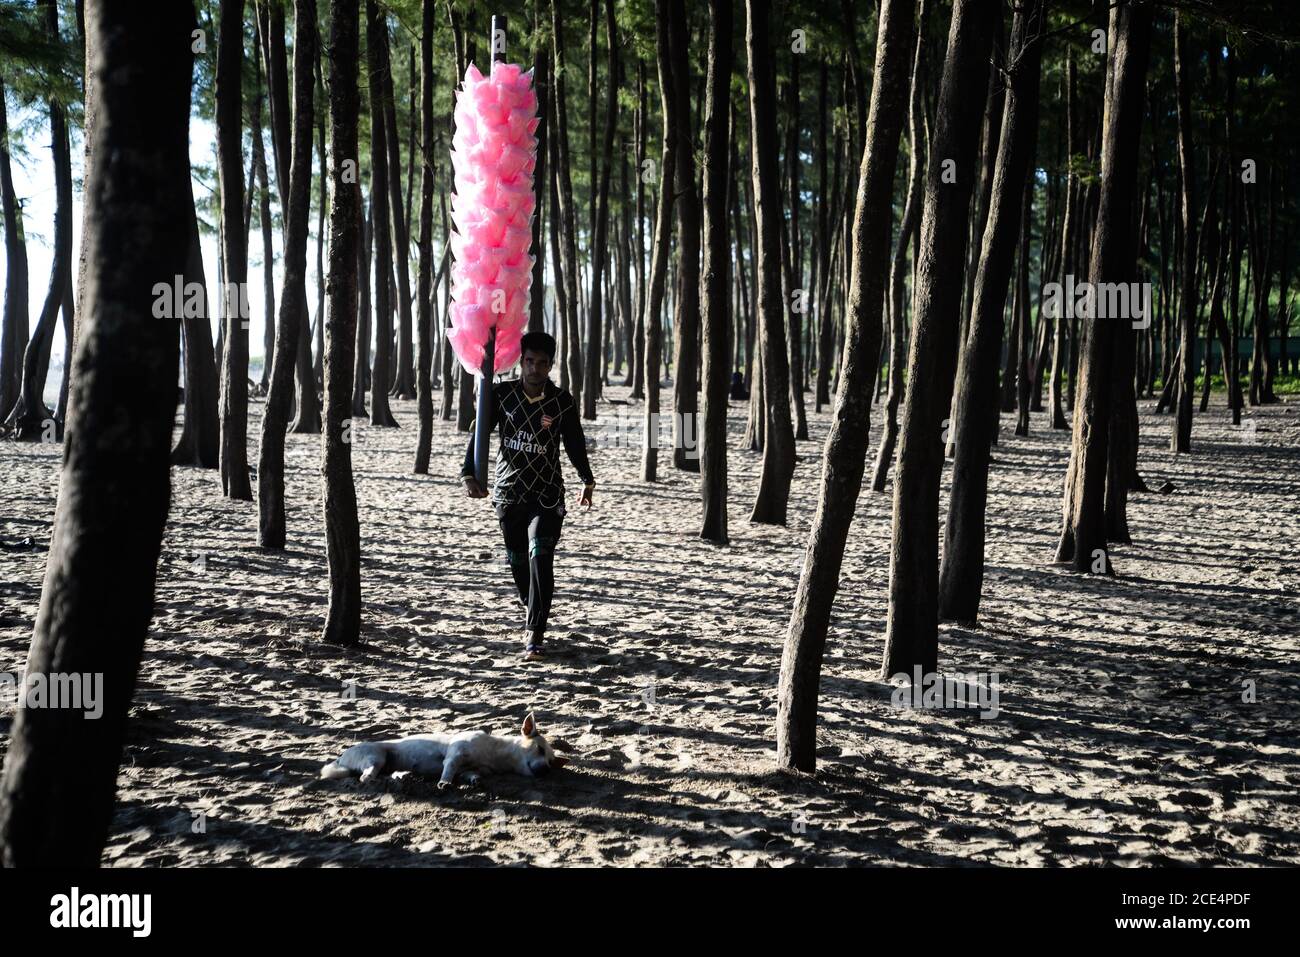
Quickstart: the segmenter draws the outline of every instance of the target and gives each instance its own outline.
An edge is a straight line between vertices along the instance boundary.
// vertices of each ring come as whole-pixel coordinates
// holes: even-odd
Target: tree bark
[[[1190,451],[1195,364],[1194,360],[1197,305],[1195,273],[1196,265],[1195,176],[1192,153],[1191,81],[1187,74],[1195,57],[1188,49],[1187,31],[1181,11],[1176,15],[1174,52],[1175,82],[1177,93],[1177,146],[1181,184],[1181,215],[1183,231],[1183,255],[1180,274],[1180,362],[1178,368],[1178,392],[1175,421],[1170,449],[1177,453]]]
[[[413,361],[413,318],[411,304],[409,265],[409,232],[403,208],[401,177],[400,142],[396,120],[394,87],[388,47],[387,23],[385,19],[384,40],[383,110],[391,219],[392,263],[397,286],[396,308],[398,320],[396,333],[397,345],[390,397],[416,399],[416,385]]]
[[[435,133],[433,107],[433,36],[436,7],[431,3],[425,3],[422,15],[420,88],[421,92],[421,144],[420,155],[421,177],[421,196],[419,218],[419,260],[417,285],[418,327],[417,331],[418,349],[416,376],[418,415],[417,446],[413,470],[415,474],[428,474],[431,451],[433,409],[431,374],[433,360],[432,209],[434,186],[434,144]],[[534,298],[541,298],[541,287],[535,283]]]
[[[371,425],[377,427],[398,427],[389,407],[390,359],[392,332],[391,274],[393,269],[393,246],[390,235],[389,178],[385,115],[384,76],[388,69],[388,39],[386,11],[373,0],[366,0],[367,32],[367,51],[371,129],[370,171],[371,175],[370,201],[373,220],[374,250],[376,263],[374,287],[375,342],[371,381]]]
[[[925,155],[929,137],[929,122],[925,112],[923,82],[925,42],[930,0],[921,0],[918,6],[916,38],[910,78],[909,120],[909,164],[908,187],[889,279],[889,389],[886,403],[884,429],[874,467],[872,486],[873,492],[883,492],[896,447],[898,428],[898,411],[905,388],[903,369],[907,326],[905,320],[905,290],[908,247],[914,243],[920,221],[921,193],[924,187]],[[818,379],[821,380],[823,358],[819,351]]]
[[[870,422],[870,391],[878,363],[884,290],[889,267],[890,205],[909,78],[908,57],[912,52],[916,28],[913,10],[900,0],[881,0],[873,84],[858,185],[852,244],[853,256],[846,353],[825,458],[820,494],[785,642],[778,693],[777,766],[810,772],[815,769],[817,699],[824,645],[845,546],[864,472]]]
[[[678,280],[680,295],[676,296],[673,332],[673,446],[672,455],[674,468],[697,473],[700,467],[698,442],[699,378],[700,353],[697,342],[701,327],[700,304],[700,259],[701,229],[700,198],[696,188],[695,149],[692,135],[688,28],[685,0],[673,0],[670,35],[673,88],[676,101],[675,117],[678,125],[676,163]]]
[[[1129,283],[1136,273],[1132,221],[1145,84],[1152,29],[1152,9],[1141,0],[1111,10],[1108,34],[1110,46],[1101,150],[1101,184],[1088,278],[1093,283]],[[1075,571],[1114,574],[1113,562],[1106,548],[1105,490],[1114,387],[1111,379],[1116,358],[1115,323],[1130,322],[1127,317],[1087,318],[1087,334],[1079,365],[1079,384],[1073,424],[1071,459],[1063,499],[1063,528],[1056,561],[1071,563]]]
[[[802,289],[802,271],[799,252],[799,209],[801,202],[799,183],[799,141],[800,137],[799,92],[799,60],[801,55],[792,51],[789,82],[787,88],[787,126],[785,147],[787,176],[787,199],[789,203],[788,242],[783,242],[783,255],[786,265],[785,275],[787,288],[783,296],[783,308],[788,314],[788,341],[792,408],[794,415],[795,440],[808,440],[806,413],[803,397],[804,369],[804,353],[802,341],[803,316],[802,303],[807,301]],[[800,309],[795,309],[792,299],[798,289],[800,297]]]
[[[558,7],[560,0],[551,0],[552,29],[552,53],[555,66],[554,109],[557,167],[561,219],[560,224],[563,237],[562,253],[567,313],[564,326],[566,344],[565,357],[568,387],[576,403],[581,402],[582,382],[582,352],[578,323],[579,301],[579,285],[574,198],[572,185],[565,78],[564,31]]]
[[[262,97],[261,77],[264,71],[261,67],[263,59],[258,57],[255,72],[258,77],[258,82],[253,119],[252,142],[252,160],[256,172],[259,201],[259,222],[263,248],[263,260],[262,264],[264,309],[263,362],[259,388],[264,395],[268,391],[274,350],[275,326],[274,248],[270,204],[268,165],[266,161],[261,109]]]
[[[286,522],[284,454],[290,395],[302,324],[293,320],[303,312],[306,300],[306,251],[309,230],[314,112],[314,83],[311,69],[316,55],[316,0],[295,0],[294,82],[292,123],[293,137],[285,215],[287,219],[284,254],[284,277],[280,300],[281,311],[270,384],[262,421],[258,472],[259,544],[263,549],[284,550],[286,542]]]
[[[644,317],[645,337],[644,361],[645,410],[643,434],[642,481],[657,480],[662,338],[662,316],[669,252],[669,243],[674,197],[674,163],[678,146],[677,100],[674,91],[675,78],[671,57],[670,24],[675,4],[672,0],[656,0],[656,47],[663,127],[659,193],[652,252],[651,266]]]
[[[997,420],[989,415],[998,378],[998,363],[1007,293],[1021,244],[1026,187],[1036,151],[1043,36],[1046,29],[1044,0],[1030,0],[1014,14],[1007,68],[1008,78],[988,208],[982,237],[966,342],[961,354],[955,386],[955,452],[938,592],[939,618],[970,623],[976,622],[983,584],[985,530],[991,431],[996,430]],[[1014,363],[1028,283],[1027,271],[1012,311],[1015,315],[1008,361]]]
[[[2,333],[0,337],[0,417],[4,417],[16,404],[21,394],[23,355],[29,334],[29,275],[22,212],[14,191],[3,80],[0,76],[0,208],[4,221],[6,256],[6,276]]]
[[[153,283],[183,273],[189,245],[187,218],[175,214],[188,200],[192,8],[187,4],[113,4],[91,0],[85,11],[97,118],[85,191],[88,255],[73,391],[59,501],[26,673],[103,675],[102,712],[97,721],[69,708],[19,708],[14,718],[0,793],[0,865],[16,867],[89,867],[97,864],[108,833],[128,712],[153,604],[155,576],[169,501],[168,457],[175,406],[179,324],[153,317]]]
[[[771,11],[764,0],[746,0],[747,14],[746,44],[750,116],[751,164],[758,238],[756,266],[759,314],[761,328],[766,419],[759,487],[750,518],[751,522],[785,525],[790,487],[795,463],[794,438],[790,408],[790,383],[781,292],[781,256],[780,239],[782,215],[779,183],[774,54],[770,23]]]
[[[359,191],[345,174],[344,164],[351,163],[354,172],[358,155],[359,0],[331,0],[328,89],[331,138],[331,202],[324,369],[323,507],[329,575],[329,600],[323,636],[324,642],[351,647],[360,641],[360,543],[356,493],[352,473],[351,448],[357,432],[351,410],[357,307],[357,243],[360,230]],[[432,30],[432,4],[425,5],[423,41],[427,80],[432,57],[428,52]],[[431,102],[426,81],[423,112],[426,151],[432,123]],[[422,367],[425,380],[421,401],[428,401],[427,341],[423,340]],[[421,223],[422,246],[428,238],[426,190]],[[431,171],[425,164],[425,185],[431,185]],[[427,339],[427,321],[422,320],[423,339]],[[314,0],[296,0],[301,4],[314,6]],[[422,312],[429,305],[421,298]]]
[[[182,433],[171,453],[171,464],[218,469],[220,437],[218,406],[219,402],[219,384],[214,354],[198,222],[193,203],[192,184],[190,184],[190,204],[187,208],[188,232],[188,253],[185,264],[184,281],[186,287],[195,282],[203,291],[200,310],[192,317],[186,309],[182,321],[184,348],[184,415]]]
[[[612,152],[617,112],[617,39],[612,0],[605,0],[605,19],[608,48],[607,108],[596,181],[592,181],[595,194],[590,304],[587,316],[587,349],[582,398],[582,415],[588,419],[596,419],[596,399],[601,393],[603,354],[601,347],[604,297],[602,285],[608,251],[609,207],[609,192],[612,163]],[[595,74],[593,49],[592,78]],[[593,12],[597,0],[592,0]]]
[[[728,543],[726,433],[730,369],[731,319],[729,305],[730,272],[729,267],[730,247],[727,225],[730,160],[730,84],[733,64],[731,0],[709,0],[710,21],[707,78],[707,95],[704,112],[703,227],[703,261],[700,296],[705,347],[703,358],[703,423],[700,454],[703,506],[701,538],[719,544]]]
[[[222,223],[223,296],[225,329],[221,375],[220,414],[220,468],[224,496],[237,500],[252,500],[247,461],[248,331],[242,291],[247,279],[247,248],[242,216],[243,197],[242,128],[243,16],[244,0],[222,0],[216,76],[217,141]]]
[[[962,273],[952,265],[965,262],[969,212],[981,119],[978,106],[986,101],[988,62],[1000,6],[998,0],[955,0],[938,103],[935,132],[927,169],[927,190],[922,214],[920,250],[914,290],[914,316],[907,371],[907,385],[894,484],[888,620],[882,674],[887,677],[920,666],[924,672],[935,672],[937,661],[938,529],[939,487],[944,455],[944,418],[950,410],[961,315]],[[942,181],[948,161],[956,182]]]

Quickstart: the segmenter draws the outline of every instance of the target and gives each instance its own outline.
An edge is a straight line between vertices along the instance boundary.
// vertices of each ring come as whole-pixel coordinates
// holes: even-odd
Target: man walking
[[[489,431],[499,428],[501,438],[492,491],[493,503],[506,545],[508,562],[522,602],[526,605],[525,659],[540,658],[553,592],[553,555],[566,511],[557,437],[562,440],[568,457],[584,483],[577,503],[590,509],[595,482],[588,460],[579,411],[571,394],[548,379],[557,348],[554,338],[543,332],[530,332],[521,337],[521,377],[494,385],[492,394],[493,418]],[[474,436],[471,432],[461,475],[469,498],[484,498],[489,492],[476,480],[473,457]]]

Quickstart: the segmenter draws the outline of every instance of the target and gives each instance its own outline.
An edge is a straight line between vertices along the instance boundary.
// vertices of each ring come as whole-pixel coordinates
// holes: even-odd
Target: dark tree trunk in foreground
[[[1009,57],[1009,74],[988,213],[982,237],[969,328],[956,379],[955,451],[938,594],[939,618],[974,623],[978,612],[984,573],[985,514],[987,501],[991,430],[997,422],[990,414],[990,399],[996,386],[1006,298],[1022,237],[1022,205],[1026,199],[1026,185],[1036,149],[1042,48],[1045,25],[1043,0],[1027,0],[1014,16]],[[1018,353],[1018,343],[1013,332],[1008,361]],[[1022,317],[1026,309],[1021,295],[1015,305]],[[1015,332],[1022,328],[1022,318],[1016,318]]]
[[[274,352],[271,380],[262,420],[258,475],[259,545],[267,549],[283,550],[286,540],[284,453],[290,394],[302,328],[297,319],[306,303],[306,250],[309,226],[314,97],[312,66],[316,52],[316,0],[295,0],[295,23],[292,151],[285,211],[287,222],[284,255],[284,282],[280,300],[281,312]]]
[[[1096,283],[1130,283],[1136,274],[1133,216],[1144,91],[1151,39],[1152,9],[1140,1],[1110,11],[1110,48],[1101,152],[1102,160],[1098,212],[1093,234],[1089,280]],[[1131,321],[1127,317],[1087,318],[1086,348],[1080,356],[1077,400],[1074,412],[1071,456],[1063,501],[1063,528],[1056,561],[1071,562],[1075,571],[1113,574],[1113,565],[1106,550],[1105,493],[1109,432],[1112,427],[1112,379],[1116,362],[1116,323]]]
[[[432,2],[424,4],[421,40],[421,146],[419,152],[421,171],[421,196],[419,216],[419,260],[417,286],[418,310],[416,387],[418,412],[418,432],[414,468],[414,474],[428,474],[431,450],[433,406],[431,379],[434,345],[432,338],[434,318],[432,280],[432,210],[434,187],[434,145],[435,134],[433,104],[433,41],[435,6]],[[540,298],[542,288],[535,283],[534,296]],[[354,103],[352,117],[355,134],[356,109]],[[351,72],[354,87],[356,65],[354,61]],[[353,142],[353,156],[355,151],[355,136]]]
[[[73,247],[72,236],[72,184],[69,141],[65,107],[52,97],[48,107],[56,201],[54,223],[54,245],[49,286],[37,324],[23,354],[21,384],[17,405],[11,410],[5,423],[14,438],[26,441],[53,441],[56,436],[56,424],[43,399],[56,323],[64,303],[65,289],[70,280]],[[45,22],[49,42],[58,43],[58,15],[54,0],[39,0],[39,15]],[[65,322],[72,322],[71,314],[65,316]],[[171,275],[157,281],[172,280]]]
[[[375,335],[374,356],[371,377],[371,425],[379,427],[398,427],[388,404],[392,331],[391,283],[393,248],[390,235],[390,220],[387,147],[384,117],[383,75],[388,69],[386,8],[382,8],[373,0],[366,0],[368,77],[371,126],[371,185],[370,194],[375,259],[374,300]]]
[[[194,16],[190,5],[91,2],[86,5],[86,35],[94,50],[95,142],[85,190],[88,256],[73,392],[61,485],[40,605],[26,668],[27,674],[103,674],[102,715],[95,721],[69,708],[21,708],[15,714],[0,792],[0,865],[19,867],[95,867],[107,837],[128,712],[153,604],[155,576],[169,500],[169,450],[176,399],[179,324],[153,317],[153,283],[184,272],[189,245],[187,217],[175,215],[189,200],[188,132]]]
[[[645,335],[644,364],[645,407],[642,470],[642,481],[655,481],[657,477],[662,343],[662,316],[669,252],[669,235],[674,197],[674,163],[677,147],[678,130],[670,53],[670,0],[656,0],[656,46],[663,126],[659,192],[652,251],[651,269],[644,315]]]
[[[1197,260],[1197,232],[1195,198],[1195,172],[1193,162],[1191,99],[1189,70],[1194,69],[1195,56],[1190,53],[1183,17],[1180,11],[1175,20],[1174,56],[1178,130],[1177,145],[1181,184],[1181,215],[1183,231],[1183,254],[1180,273],[1180,356],[1177,372],[1178,379],[1175,421],[1170,448],[1176,453],[1189,451],[1193,411],[1195,367],[1194,359],[1197,300],[1196,266]]]
[[[4,82],[0,76],[0,212],[4,220],[6,256],[6,274],[2,334],[0,338],[0,419],[4,418],[18,400],[21,391],[22,357],[29,333],[29,305],[28,264],[21,210],[14,190],[9,146]]]
[[[918,24],[910,83],[909,128],[909,174],[907,191],[889,278],[889,389],[886,403],[884,429],[874,467],[872,486],[873,492],[883,492],[896,447],[898,428],[898,412],[905,386],[903,374],[906,334],[905,286],[908,247],[913,245],[919,225],[925,167],[925,145],[929,137],[928,119],[925,115],[923,76],[926,25],[930,0],[922,0],[918,6]],[[823,356],[819,351],[818,382],[822,377]]]
[[[331,140],[329,176],[331,183],[329,262],[325,324],[323,459],[323,507],[329,575],[329,601],[323,637],[327,643],[349,646],[359,643],[361,606],[360,585],[360,544],[356,494],[352,473],[351,450],[357,427],[351,412],[353,366],[356,343],[358,239],[361,230],[359,192],[344,174],[347,163],[354,169],[358,151],[358,126],[359,0],[334,0],[331,4],[328,87]],[[431,97],[424,96],[425,149],[429,149],[432,120]],[[432,31],[431,3],[424,10],[425,64],[429,64],[428,46]],[[425,381],[422,401],[428,401],[428,363],[422,362]],[[422,242],[429,234],[422,208]],[[426,164],[424,177],[427,185],[432,177]],[[427,343],[421,357],[427,361]],[[298,0],[314,6],[314,0]]]
[[[205,292],[195,314],[191,316],[189,308],[184,310],[182,323],[184,348],[183,358],[185,380],[183,429],[171,454],[171,464],[211,468],[218,468],[220,436],[218,408],[219,400],[219,386],[212,341],[206,287],[197,217],[194,208],[191,184],[190,204],[187,208],[188,234],[188,252],[183,280],[185,287],[194,282]]]
[[[603,353],[601,349],[604,295],[602,285],[608,246],[609,208],[609,192],[614,134],[617,114],[617,39],[612,0],[605,0],[605,16],[608,47],[607,109],[601,147],[598,183],[592,184],[596,194],[591,279],[590,308],[587,315],[587,350],[583,388],[582,416],[589,419],[596,419],[596,400],[601,393]]]
[[[889,264],[892,189],[909,79],[908,63],[915,33],[914,12],[903,0],[881,0],[873,86],[860,171],[852,241],[853,257],[845,360],[827,446],[820,495],[784,647],[778,697],[777,734],[778,766],[812,772],[815,767],[817,699],[824,645],[845,546],[864,472],[870,421],[871,388],[878,364],[884,291]]]
[[[929,161],[914,293],[914,312],[907,370],[907,385],[894,484],[888,620],[882,674],[887,677],[920,666],[924,672],[934,672],[937,661],[938,524],[939,487],[944,455],[943,435],[953,392],[963,287],[962,270],[954,265],[965,262],[969,211],[980,131],[981,109],[987,93],[989,56],[998,22],[999,0],[955,0],[949,34]],[[941,178],[948,160],[957,181],[944,183]]]
[[[703,234],[703,262],[700,294],[704,344],[703,367],[703,426],[700,438],[703,508],[701,538],[721,545],[728,542],[726,430],[731,361],[730,272],[730,246],[727,221],[730,175],[730,83],[733,63],[732,34],[732,0],[709,0],[710,23],[707,76],[707,96],[704,109]]]
[[[759,488],[750,518],[754,522],[784,525],[795,461],[794,438],[790,408],[790,383],[781,291],[782,258],[780,244],[782,214],[779,179],[774,54],[770,22],[771,10],[763,0],[747,0],[746,44],[750,116],[751,164],[758,238],[756,260],[758,312],[761,329],[763,384],[766,420]]]

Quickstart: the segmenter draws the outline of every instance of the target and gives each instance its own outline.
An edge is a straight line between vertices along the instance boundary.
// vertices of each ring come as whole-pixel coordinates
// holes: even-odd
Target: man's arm
[[[568,410],[570,414],[563,416],[561,422],[561,435],[566,452],[577,473],[586,485],[594,485],[594,477],[589,462],[586,445],[578,408],[575,403]]]
[[[469,432],[464,460],[460,477],[464,479],[477,477],[474,460],[475,442],[476,437],[474,425],[472,422]],[[494,390],[492,405],[492,418],[488,432],[489,437],[496,428],[501,406],[498,390]]]

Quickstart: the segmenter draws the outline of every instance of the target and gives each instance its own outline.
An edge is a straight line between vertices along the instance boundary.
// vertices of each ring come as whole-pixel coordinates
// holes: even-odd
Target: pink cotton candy
[[[537,99],[531,70],[525,72],[517,64],[495,63],[486,77],[471,63],[455,98],[452,160],[456,187],[451,198],[452,232],[451,327],[447,336],[459,361],[472,374],[480,374],[489,330],[496,328],[494,372],[506,371],[519,360],[519,341],[527,325],[532,283],[531,226],[535,208],[533,177],[536,160]]]

